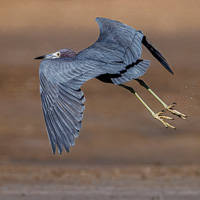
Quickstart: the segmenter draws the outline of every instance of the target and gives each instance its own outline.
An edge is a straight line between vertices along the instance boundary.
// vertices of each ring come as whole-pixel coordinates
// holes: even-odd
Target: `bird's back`
[[[127,78],[123,79],[123,83],[134,78],[137,78],[145,73],[149,65],[149,62],[145,61],[137,67],[136,64],[141,57],[142,53],[142,42],[143,36],[142,32],[135,29],[127,25],[120,22],[104,18],[98,18],[95,20],[99,23],[100,33],[98,40],[94,44],[89,47],[78,53],[77,59],[81,59],[94,60],[99,63],[98,68],[100,65],[105,72],[105,74],[119,74],[128,70],[128,68],[133,68],[126,74]],[[110,81],[117,84],[121,84],[122,78],[121,81]]]
[[[94,59],[100,62],[104,62],[104,67],[107,72],[113,74],[118,73],[119,71],[124,69],[124,67],[137,61],[141,56],[142,52],[141,43],[143,36],[142,31],[137,31],[133,28],[120,22],[104,18],[98,18],[95,20],[99,23],[100,33],[98,40],[92,45],[86,49],[78,53],[77,58],[80,59]]]

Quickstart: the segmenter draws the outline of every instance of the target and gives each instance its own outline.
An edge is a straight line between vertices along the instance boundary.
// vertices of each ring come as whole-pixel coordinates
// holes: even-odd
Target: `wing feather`
[[[108,73],[111,74],[115,74],[124,69],[126,66],[136,62],[137,60],[141,58],[142,50],[142,44],[143,33],[127,25],[117,21],[104,18],[95,18],[98,24],[100,29],[100,33],[97,41],[92,45],[86,49],[78,53],[77,58],[80,59],[84,59],[95,60],[103,63],[101,67]]]
[[[147,60],[140,60],[138,63],[133,65],[133,68],[132,66],[128,66],[131,68],[129,68],[120,74],[119,77],[113,78],[111,78],[112,82],[115,84],[121,84],[129,81],[133,79],[135,79],[143,75],[147,70],[149,66],[150,62]]]
[[[82,118],[83,120],[83,114],[85,107],[84,105],[85,99],[84,95],[80,88],[84,82],[99,75],[103,71],[99,70],[94,70],[96,66],[94,62],[86,63],[82,61],[61,59],[56,59],[54,60],[45,60],[41,62],[40,67],[40,87],[42,106],[46,125],[49,138],[52,148],[53,153],[57,152],[56,151],[56,145],[60,154],[62,153],[63,147],[69,152],[71,146],[75,145],[75,138],[79,136],[79,132],[81,128]],[[90,66],[88,70],[87,66]]]

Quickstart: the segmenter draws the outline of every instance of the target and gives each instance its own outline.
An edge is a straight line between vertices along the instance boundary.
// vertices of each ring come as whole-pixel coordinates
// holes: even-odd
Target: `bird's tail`
[[[173,72],[171,68],[170,69],[169,65],[166,60],[158,50],[156,49],[147,41],[146,36],[144,36],[142,40],[143,45],[147,48],[156,59],[162,64],[165,68],[166,69],[171,73],[173,74]]]

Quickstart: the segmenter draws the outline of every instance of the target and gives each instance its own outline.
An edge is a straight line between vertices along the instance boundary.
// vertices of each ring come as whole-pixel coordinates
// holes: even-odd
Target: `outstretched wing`
[[[95,63],[83,62],[75,60],[63,59],[57,59],[53,60],[45,60],[41,62],[40,67],[40,89],[42,104],[43,111],[49,138],[52,148],[54,154],[56,151],[56,145],[58,148],[58,152],[62,153],[63,146],[68,152],[71,146],[75,145],[75,139],[79,134],[83,117],[84,105],[85,100],[84,95],[80,88],[83,83],[88,80],[92,78],[97,76],[101,72],[97,70],[94,70],[95,66]]]
[[[95,60],[101,61],[106,63],[104,67],[107,72],[113,74],[117,73],[125,68],[126,66],[136,62],[137,60],[141,58],[142,50],[142,46],[141,44],[143,36],[142,32],[138,31],[131,27],[127,25],[120,22],[104,18],[96,18],[96,20],[99,25],[100,30],[100,34],[98,40],[94,44],[80,52],[77,57],[80,58]]]

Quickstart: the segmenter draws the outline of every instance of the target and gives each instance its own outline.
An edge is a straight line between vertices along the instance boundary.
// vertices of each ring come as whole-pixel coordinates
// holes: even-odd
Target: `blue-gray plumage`
[[[158,59],[163,66],[170,72],[173,73],[164,57],[148,42],[142,32],[135,29],[129,26],[116,21],[104,18],[96,18],[100,28],[100,34],[98,40],[92,45],[76,54],[75,52],[69,49],[64,49],[54,53],[38,57],[35,59],[44,59],[41,63],[39,72],[40,76],[40,89],[43,111],[47,129],[53,152],[55,153],[57,145],[59,153],[62,153],[63,146],[69,152],[70,146],[74,146],[75,139],[79,134],[81,123],[83,116],[85,98],[83,93],[80,88],[83,84],[85,82],[93,78],[96,78],[102,81],[112,83],[119,85],[133,79],[137,79],[145,73],[149,66],[150,62],[147,60],[141,60],[142,52],[142,43],[147,47],[154,57]]]

